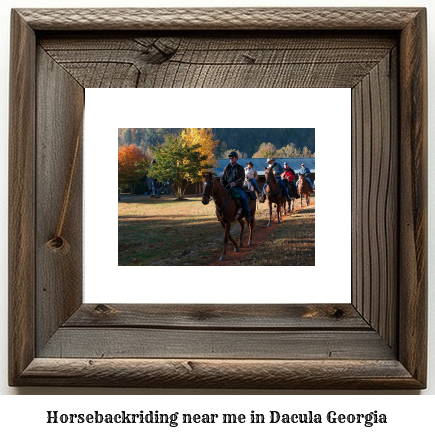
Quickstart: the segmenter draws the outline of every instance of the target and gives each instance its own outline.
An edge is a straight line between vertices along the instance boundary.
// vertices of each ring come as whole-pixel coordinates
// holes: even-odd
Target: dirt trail
[[[277,219],[276,210],[274,207],[272,215],[272,224],[270,227],[266,226],[262,227],[257,225],[254,229],[253,238],[253,245],[248,245],[248,239],[246,225],[243,238],[244,243],[238,252],[234,252],[234,245],[228,240],[226,259],[225,261],[221,261],[217,258],[206,265],[211,266],[237,266],[241,265],[251,252],[258,248],[266,237],[270,236],[277,227]],[[300,208],[300,200],[296,200],[295,205],[295,210],[282,216],[281,220],[283,225],[290,220],[291,220],[294,215],[303,210],[315,207],[315,197],[310,197],[310,205],[306,208],[304,200],[304,206]],[[260,204],[260,207],[257,213],[262,213],[266,211],[268,217],[268,207],[267,202],[264,204]],[[232,223],[238,227],[237,222]],[[233,237],[237,240],[239,238]]]

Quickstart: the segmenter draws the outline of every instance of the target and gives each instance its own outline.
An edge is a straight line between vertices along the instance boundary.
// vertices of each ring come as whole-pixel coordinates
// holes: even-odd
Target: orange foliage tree
[[[124,145],[118,150],[118,185],[128,185],[132,186],[140,181],[146,173],[150,163],[150,159],[137,147],[133,144],[129,145],[130,146]]]

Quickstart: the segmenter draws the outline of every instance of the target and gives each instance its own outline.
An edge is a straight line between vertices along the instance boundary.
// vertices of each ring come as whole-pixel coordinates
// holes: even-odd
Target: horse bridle
[[[278,195],[281,191],[281,187],[278,181],[277,182],[278,190],[275,192],[271,193],[270,190],[270,181],[266,181],[266,185],[269,186],[269,192],[265,192],[265,193],[267,196],[271,196]],[[270,173],[271,167],[269,171],[268,169],[266,169],[266,172]]]
[[[212,196],[212,195],[207,194],[203,192],[202,195],[202,196],[206,196],[210,199],[213,199],[214,200]],[[208,181],[205,183],[206,187],[209,185],[209,181]],[[213,190],[213,184],[211,188],[211,194]]]
[[[222,212],[226,206],[227,206],[231,199],[231,193],[229,198],[220,209],[219,206],[218,208],[217,201],[221,199],[224,195],[223,195],[216,199],[211,195],[209,195],[203,192],[202,194],[203,196],[207,196],[210,200],[210,198],[214,201],[216,208],[220,215],[222,215]],[[206,184],[206,188],[209,184],[209,181],[208,181],[204,184]],[[213,186],[212,184],[211,193],[213,192]],[[213,184],[213,181],[212,182]]]
[[[223,197],[223,195],[218,198],[219,199],[214,199],[212,195],[212,194],[210,195],[203,192],[202,195],[202,196],[206,196],[210,199],[212,199],[216,204],[216,200],[217,201]],[[211,189],[211,193],[213,192],[213,181],[211,181],[212,185]],[[209,184],[209,181],[208,181],[205,183],[207,187]]]

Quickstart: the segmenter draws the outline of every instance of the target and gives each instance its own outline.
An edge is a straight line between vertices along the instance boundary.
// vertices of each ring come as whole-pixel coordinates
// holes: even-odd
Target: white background
[[[45,410],[66,409],[71,412],[89,411],[115,408],[131,410],[152,408],[163,411],[177,403],[196,412],[213,411],[217,412],[255,410],[259,412],[266,412],[274,407],[290,412],[302,410],[326,411],[336,408],[344,412],[350,409],[356,411],[369,409],[386,410],[390,415],[390,423],[386,426],[370,428],[371,432],[397,432],[401,429],[410,432],[414,430],[424,432],[433,425],[432,414],[434,406],[435,376],[434,371],[435,351],[433,314],[435,307],[433,292],[434,270],[432,259],[435,240],[433,232],[429,226],[430,245],[429,258],[429,388],[424,391],[368,391],[343,392],[325,391],[285,391],[281,392],[239,391],[148,390],[141,390],[69,388],[8,388],[7,383],[7,175],[8,101],[9,12],[11,7],[119,7],[168,6],[284,6],[331,6],[350,7],[349,1],[319,0],[315,1],[249,0],[202,1],[186,0],[141,1],[137,0],[72,0],[61,3],[53,0],[33,1],[3,0],[0,6],[0,54],[1,58],[0,65],[0,174],[1,178],[0,201],[0,286],[0,394],[0,426],[10,433],[12,429],[26,428],[38,432],[45,430],[52,432],[77,432],[77,426],[48,426],[44,424]],[[388,6],[392,7],[423,6],[428,8],[429,40],[429,143],[435,127],[433,100],[435,85],[432,75],[434,68],[434,42],[435,5],[430,0],[418,1],[405,0],[383,1],[360,0],[351,4],[355,6]],[[348,432],[349,425],[336,426],[321,424],[316,430]],[[314,427],[282,425],[279,430],[299,432],[314,431]],[[107,427],[92,427],[79,427],[82,432],[93,432],[107,431]],[[430,188],[429,206],[430,220],[433,216],[434,191]],[[95,398],[90,394],[124,394],[123,398],[103,397]],[[247,394],[255,396],[215,396],[214,393],[226,393],[231,394]],[[144,432],[145,428],[139,425],[124,431]],[[430,149],[429,174],[434,166],[433,153]],[[154,396],[160,394],[191,394],[186,396]],[[303,395],[327,394],[332,396],[293,396],[294,394]],[[208,431],[198,425],[195,430],[202,433]],[[384,398],[383,394],[401,394]],[[111,432],[119,432],[119,427],[113,427]],[[45,396],[5,396],[10,395],[38,395]],[[208,394],[207,398],[193,394]],[[366,428],[354,427],[360,432]],[[419,394],[432,396],[423,397],[415,396]],[[70,397],[77,394],[85,396]],[[355,395],[349,397],[343,394]],[[52,395],[66,395],[61,397]]]
[[[85,187],[85,302],[90,303],[309,303],[349,303],[351,294],[351,185],[350,178],[351,156],[351,89],[87,89],[85,117]],[[117,171],[118,127],[143,128],[178,128],[197,127],[253,128],[315,128],[316,150],[316,234],[315,267],[274,267],[274,271],[287,276],[292,285],[268,285],[270,277],[268,267],[255,267],[255,277],[249,285],[245,278],[240,291],[235,291],[232,286],[222,285],[222,280],[231,270],[218,267],[158,267],[118,266]],[[348,181],[340,195],[340,204],[329,195],[333,172],[338,168],[349,172]],[[95,194],[95,189],[86,187],[97,185],[102,173],[94,170],[96,166],[104,168],[105,189]],[[214,204],[209,204],[209,213],[214,214]],[[340,210],[340,219],[330,208]]]

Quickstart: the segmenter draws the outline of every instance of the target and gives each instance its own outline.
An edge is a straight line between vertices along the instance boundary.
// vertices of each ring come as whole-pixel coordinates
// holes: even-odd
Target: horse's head
[[[265,170],[265,183],[268,185],[276,183],[276,179],[272,168],[267,168],[264,166],[263,166]]]
[[[210,174],[204,174],[202,179],[203,185],[202,202],[205,206],[206,205],[208,204],[213,193],[213,176]]]

